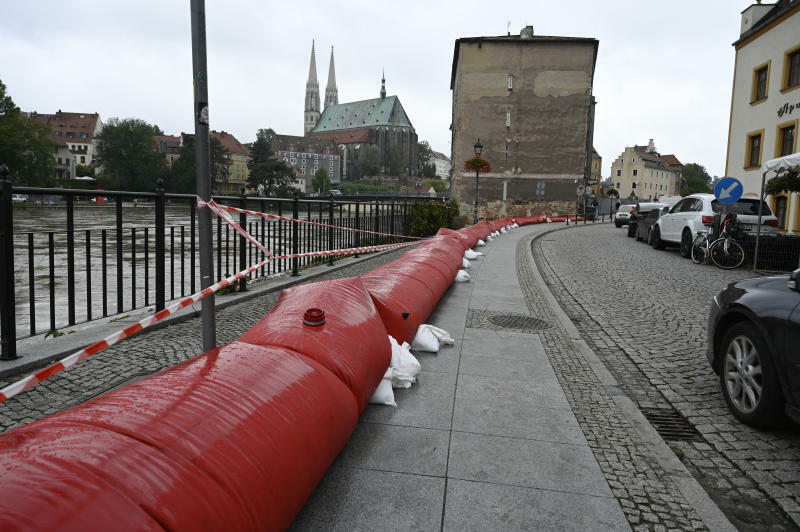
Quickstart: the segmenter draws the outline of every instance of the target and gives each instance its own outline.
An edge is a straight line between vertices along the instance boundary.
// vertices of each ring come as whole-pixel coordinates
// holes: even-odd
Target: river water
[[[75,322],[79,323],[144,307],[153,308],[155,304],[155,253],[154,206],[126,204],[123,208],[123,228],[121,239],[122,261],[121,290],[118,290],[117,247],[118,239],[114,206],[76,206],[74,213]],[[14,208],[16,325],[19,338],[63,327],[68,324],[68,261],[66,223],[66,209],[62,207]],[[166,299],[170,300],[199,290],[199,257],[195,251],[195,283],[192,287],[190,209],[185,206],[167,206],[165,213],[166,231]],[[215,279],[239,272],[238,240],[232,230],[215,219],[213,225]],[[248,230],[276,254],[289,253],[290,224],[248,216]],[[323,229],[300,224],[301,251],[327,249],[327,233]],[[258,271],[254,277],[274,275],[290,268],[289,261],[281,261]],[[261,252],[249,244],[247,254],[247,266],[261,261]],[[352,232],[337,238],[337,247],[353,246]],[[326,208],[324,213],[310,212],[311,219],[327,222]],[[103,259],[103,238],[105,234],[105,267]],[[308,219],[310,214],[304,211],[299,218]],[[343,224],[349,224],[345,208]],[[195,244],[200,240],[196,233]]]

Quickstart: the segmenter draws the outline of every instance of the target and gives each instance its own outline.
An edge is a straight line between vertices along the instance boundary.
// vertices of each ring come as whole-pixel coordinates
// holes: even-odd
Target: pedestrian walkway
[[[586,439],[532,323],[521,321],[530,313],[517,276],[516,258],[518,243],[532,233],[547,229],[545,225],[517,229],[494,240],[482,249],[486,255],[471,263],[472,282],[452,285],[428,322],[445,329],[457,340],[453,347],[444,347],[438,354],[416,353],[424,369],[415,387],[396,391],[397,408],[369,405],[350,441],[295,522],[295,529],[357,530],[396,529],[436,530],[628,530],[628,522]],[[512,330],[509,323],[523,326]]]

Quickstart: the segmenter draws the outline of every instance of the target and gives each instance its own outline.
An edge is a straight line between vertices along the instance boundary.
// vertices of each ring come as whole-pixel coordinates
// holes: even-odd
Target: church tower
[[[385,73],[382,73],[381,87],[380,94],[380,99],[382,99],[382,100],[386,98],[385,77]]]
[[[306,135],[315,127],[320,117],[320,100],[319,87],[317,79],[315,55],[315,47],[313,39],[312,42],[312,49],[310,63],[308,80],[306,86],[305,106],[304,117],[304,131]]]
[[[327,109],[331,105],[336,105],[339,103],[338,98],[338,89],[336,83],[333,45],[331,49],[330,63],[324,102],[324,109]]]

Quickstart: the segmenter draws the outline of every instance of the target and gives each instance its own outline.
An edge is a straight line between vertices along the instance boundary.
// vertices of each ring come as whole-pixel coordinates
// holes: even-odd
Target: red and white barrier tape
[[[213,201],[206,202],[199,197],[197,197],[197,203],[199,208],[208,207],[218,216],[232,227],[249,241],[255,245],[266,254],[267,258],[273,258],[273,253],[247,231],[235,222],[229,213],[225,210],[220,205]]]
[[[1,389],[0,390],[0,404],[13,397],[33,387],[52,376],[73,366],[91,356],[110,347],[173,314],[177,311],[201,300],[222,288],[230,285],[273,260],[289,259],[316,256],[346,255],[362,252],[366,253],[405,247],[417,244],[417,242],[406,242],[395,244],[388,244],[373,246],[292,254],[269,258],[194,294],[186,297],[168,306],[164,309],[91,345],[76,352],[51,365]]]
[[[224,210],[272,219],[330,228],[340,229],[346,231],[363,233],[401,238],[412,240],[421,240],[423,237],[418,237],[365,230],[327,224],[306,220],[301,220],[283,216],[255,211],[224,205],[218,204],[212,200],[208,202],[204,202],[201,198],[198,197],[198,206],[201,207],[208,205],[209,207],[213,204],[216,209]]]

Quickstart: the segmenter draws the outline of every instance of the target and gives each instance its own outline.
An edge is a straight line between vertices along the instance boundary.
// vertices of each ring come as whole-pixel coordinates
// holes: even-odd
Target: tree
[[[390,149],[387,160],[387,174],[394,176],[398,176],[402,174],[404,167],[405,158],[401,149],[395,146]]]
[[[178,158],[169,170],[169,176],[166,180],[166,188],[169,192],[182,193],[192,193],[196,191],[196,183],[197,175],[195,142],[194,135],[184,135],[182,145],[178,151]],[[211,137],[210,141],[212,194],[218,190],[218,184],[227,182],[229,177],[229,152],[221,144],[218,138]]]
[[[428,178],[435,178],[436,176],[436,168],[435,164],[430,164],[422,167],[422,176]]]
[[[155,124],[151,127],[153,127],[153,135],[156,135],[161,136],[165,135],[164,131],[157,125]]]
[[[422,141],[418,143],[418,162],[421,175],[425,177],[436,177],[436,167],[433,161],[433,151],[430,145],[427,141]]]
[[[105,125],[98,139],[98,154],[102,161],[104,177],[108,180],[115,181],[121,190],[138,191],[149,191],[155,188],[157,179],[165,177],[167,171],[164,157],[157,151],[153,138],[153,126],[142,120],[131,118],[127,119],[111,118]]]
[[[442,193],[446,192],[446,185],[445,181],[438,179],[434,179],[428,178],[430,179],[422,179],[421,184],[426,187],[433,187],[437,193]]]
[[[358,165],[362,176],[376,175],[379,171],[379,160],[377,150],[368,148],[360,154]]]
[[[251,148],[251,159],[248,163],[250,174],[248,181],[248,185],[255,189],[263,188],[263,194],[268,197],[290,196],[294,189],[292,185],[294,178],[294,170],[284,162],[276,159],[272,147],[272,143],[275,133],[272,129],[259,129],[257,137]]]
[[[11,171],[11,178],[17,184],[32,186],[45,186],[51,184],[54,179],[54,173],[53,142],[49,140],[50,129],[45,125],[37,123],[29,117],[25,117],[6,92],[6,87],[0,80],[0,164],[6,164]]]
[[[81,177],[85,176],[94,177],[95,172],[94,168],[88,165],[83,165],[77,164],[75,167],[75,177]]]
[[[319,168],[314,175],[312,181],[312,187],[313,191],[323,194],[329,191],[331,184],[327,171],[323,168]]]
[[[712,179],[703,165],[696,163],[689,163],[683,167],[683,177],[687,180],[688,188],[680,195],[684,196],[695,193],[707,193],[711,192],[710,185]]]
[[[792,171],[784,172],[766,182],[765,189],[765,193],[769,195],[777,195],[786,192],[800,192],[800,173],[796,170],[790,170]]]

